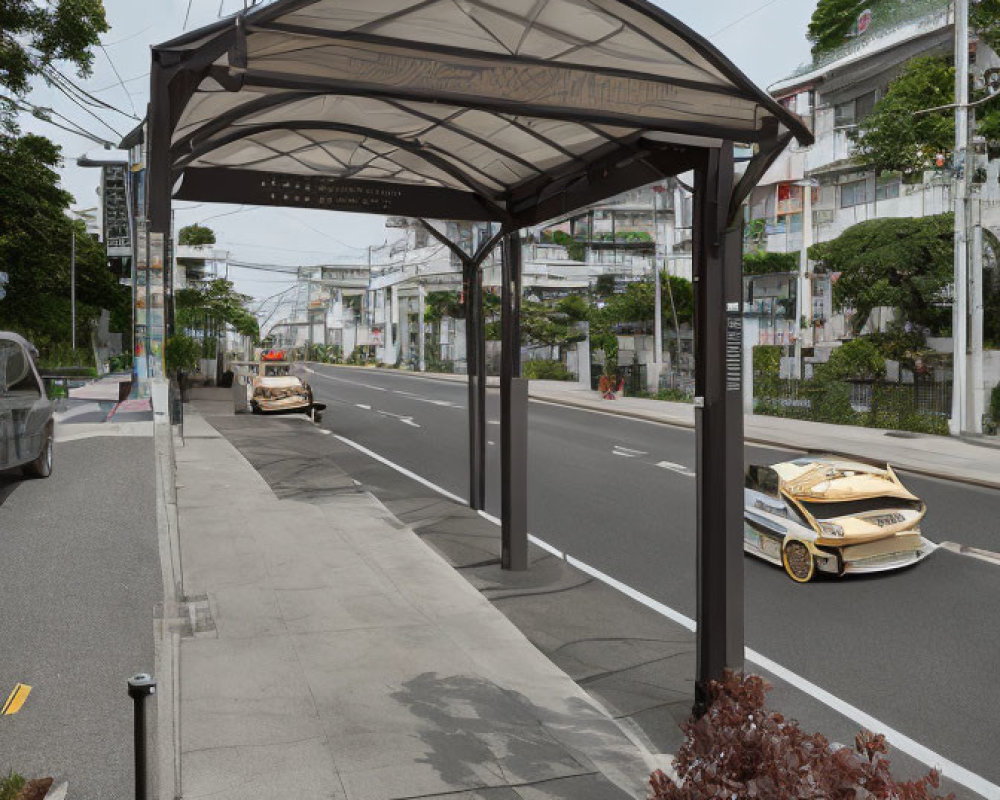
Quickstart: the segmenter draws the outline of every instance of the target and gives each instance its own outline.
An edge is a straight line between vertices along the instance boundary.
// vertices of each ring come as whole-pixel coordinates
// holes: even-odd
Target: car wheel
[[[797,582],[806,583],[812,578],[815,570],[815,562],[812,554],[803,542],[796,540],[790,540],[785,543],[782,553],[782,561],[788,575]]]
[[[45,437],[41,451],[35,460],[26,465],[25,470],[31,477],[42,478],[46,478],[51,475],[53,464],[54,440],[52,424],[45,428]]]

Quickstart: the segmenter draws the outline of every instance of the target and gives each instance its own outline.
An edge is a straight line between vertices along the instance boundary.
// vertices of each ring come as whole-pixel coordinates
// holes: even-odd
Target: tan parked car
[[[917,563],[935,550],[935,545],[921,536],[920,523],[926,511],[925,503],[906,489],[888,464],[884,469],[842,458],[809,456],[768,466],[752,466],[747,470],[745,488],[744,551],[784,567],[791,579],[804,584],[818,571],[837,576],[896,569]]]
[[[300,412],[309,413],[322,411],[326,405],[314,403],[312,391],[308,384],[292,373],[292,363],[280,361],[261,361],[257,362],[234,362],[234,398],[236,411],[244,411],[248,408],[254,413]]]
[[[46,394],[45,389],[34,362],[37,352],[31,344],[18,334],[0,331],[0,471],[20,466],[27,474],[37,477],[48,477],[52,472],[54,431],[53,406]]]

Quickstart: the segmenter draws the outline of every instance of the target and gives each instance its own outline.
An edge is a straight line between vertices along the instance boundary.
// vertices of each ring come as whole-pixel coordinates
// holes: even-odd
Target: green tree
[[[955,148],[954,112],[950,109],[915,116],[915,111],[950,104],[954,98],[954,68],[942,57],[922,57],[909,60],[899,77],[890,84],[888,92],[875,106],[872,114],[860,122],[855,138],[857,161],[875,172],[898,171],[908,175],[932,166],[937,153],[949,153]]]
[[[181,228],[178,233],[178,244],[184,246],[189,246],[208,245],[216,243],[216,237],[213,230],[205,226],[198,224],[192,224]]]
[[[103,308],[111,311],[111,330],[130,331],[130,294],[107,269],[105,248],[86,232],[83,222],[70,220],[64,212],[73,198],[60,187],[56,170],[61,161],[59,148],[47,138],[33,135],[0,134],[0,270],[8,274],[7,295],[0,303],[0,327],[16,329],[30,336],[43,354],[49,346],[70,342],[71,299],[70,282],[71,242],[76,242],[77,341],[87,346],[90,338],[90,323]]]
[[[812,52],[815,57],[836,48],[847,40],[847,35],[860,12],[879,4],[879,0],[819,0],[811,18],[807,31],[807,38],[812,44]]]
[[[460,299],[458,291],[429,291],[425,297],[425,309],[424,316],[425,322],[440,322],[443,317],[464,318],[464,304]]]
[[[0,86],[7,92],[0,92],[0,125],[10,133],[15,132],[14,113],[17,99],[29,94],[31,78],[39,76],[51,83],[55,62],[68,61],[75,66],[79,75],[84,77],[90,74],[93,59],[92,48],[99,44],[99,36],[108,30],[103,3],[99,0],[49,0],[43,3],[36,0],[0,0]]]
[[[944,214],[919,218],[892,218],[872,220],[850,227],[834,240],[812,246],[808,255],[828,272],[841,274],[833,285],[833,301],[837,308],[852,307],[857,311],[851,323],[855,333],[860,332],[874,307],[885,306],[899,309],[905,320],[930,327],[933,331],[943,331],[950,325],[951,311],[941,301],[943,289],[951,282],[953,273],[953,214]]]
[[[256,341],[259,335],[257,319],[246,307],[252,298],[234,291],[233,282],[223,279],[216,279],[207,283],[184,288],[176,292],[175,301],[177,310],[176,321],[179,326],[191,330],[200,330],[207,357],[212,351],[208,343],[218,337],[226,325],[231,325],[239,333]]]

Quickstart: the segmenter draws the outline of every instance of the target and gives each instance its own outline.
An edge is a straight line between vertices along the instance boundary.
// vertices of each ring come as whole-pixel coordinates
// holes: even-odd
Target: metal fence
[[[756,413],[774,414],[818,421],[847,422],[841,415],[856,415],[854,422],[871,426],[909,430],[935,431],[945,425],[951,411],[952,382],[921,379],[909,382],[867,381],[847,381],[821,386],[813,382],[794,379],[775,380],[764,375],[755,375],[754,402]],[[836,419],[829,417],[837,408],[841,413]]]

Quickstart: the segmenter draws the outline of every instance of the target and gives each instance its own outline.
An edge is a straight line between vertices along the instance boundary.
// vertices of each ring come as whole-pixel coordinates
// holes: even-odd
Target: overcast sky
[[[381,245],[388,237],[381,217],[325,211],[296,210],[175,202],[177,227],[197,222],[214,229],[220,246],[229,250],[233,259],[258,264],[302,265],[350,261],[365,258],[368,245]],[[757,84],[765,88],[810,59],[805,29],[815,0],[652,0],[714,43]],[[239,0],[199,0],[103,0],[111,29],[102,37],[103,49],[96,52],[93,75],[80,83],[88,91],[125,112],[141,117],[148,101],[149,46],[211,22],[243,5]],[[61,182],[76,198],[75,208],[95,207],[98,170],[77,168],[76,158],[101,146],[22,114],[22,129],[43,134],[62,145],[65,162]],[[138,123],[126,115],[102,110],[96,120],[56,91],[39,84],[28,100],[37,106],[50,107],[95,134],[115,142]],[[240,290],[261,298],[287,288],[291,282],[286,275],[234,268],[229,274]]]

